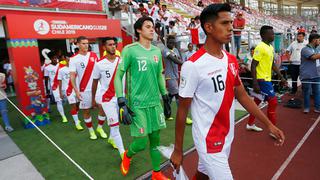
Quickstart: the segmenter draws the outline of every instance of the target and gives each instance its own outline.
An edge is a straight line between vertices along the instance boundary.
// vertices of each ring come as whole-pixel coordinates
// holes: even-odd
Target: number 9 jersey
[[[223,58],[219,59],[207,53],[205,49],[201,48],[192,56],[182,65],[180,80],[179,95],[184,98],[193,98],[191,106],[191,113],[193,121],[192,133],[195,145],[198,151],[202,153],[224,153],[229,157],[230,149],[234,134],[234,88],[241,84],[238,73],[238,65],[235,57],[223,51]]]

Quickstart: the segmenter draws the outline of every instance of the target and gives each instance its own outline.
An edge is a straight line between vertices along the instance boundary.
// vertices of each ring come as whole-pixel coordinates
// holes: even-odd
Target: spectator
[[[254,46],[250,48],[250,53],[249,51],[245,57],[244,57],[243,61],[239,61],[239,65],[240,69],[239,68],[239,73],[241,77],[250,78],[252,78],[251,73],[251,65],[253,57],[255,47]],[[242,79],[242,82],[245,88],[250,87],[252,83],[252,81],[248,79]]]
[[[313,26],[311,32],[310,30],[310,34],[316,34],[317,32],[317,30],[315,26]]]
[[[301,62],[301,52],[302,48],[306,46],[308,42],[304,41],[305,33],[301,32],[300,31],[297,35],[297,40],[291,43],[287,49],[286,51],[287,55],[287,56],[291,56],[289,58],[290,67],[289,65],[289,72],[293,82],[292,83],[292,87],[291,94],[295,95],[297,91],[297,81],[299,74],[299,70]]]
[[[318,34],[311,34],[309,37],[309,44],[301,50],[301,59],[300,74],[300,78],[302,82],[302,86],[304,99],[304,113],[308,113],[310,110],[310,101],[311,89],[314,97],[314,108],[315,106],[314,112],[320,113],[320,58],[320,52],[316,49],[320,44],[320,35]]]
[[[233,23],[233,28],[235,29],[234,32],[234,44],[236,48],[236,55],[237,59],[241,59],[239,57],[239,54],[241,46],[241,31],[244,29],[245,25],[245,19],[243,18],[243,14],[242,12],[238,12],[236,17]]]
[[[204,7],[204,5],[202,1],[203,0],[199,0],[197,6],[200,7]]]
[[[11,94],[12,96],[14,93],[14,85],[12,73],[12,67],[8,59],[5,60],[5,65],[4,63],[3,68],[5,72],[6,77],[7,77],[6,79],[7,87],[9,87],[9,91]]]
[[[298,28],[298,33],[301,32],[306,33],[306,31],[303,26],[300,26],[299,30]]]
[[[148,14],[153,20],[156,25],[156,22],[158,18],[158,14],[159,8],[152,3],[153,2],[148,2],[148,5],[147,10]]]
[[[138,10],[143,17],[145,15],[148,14],[148,12],[146,8],[145,8],[143,3],[140,3],[139,6]]]
[[[292,26],[289,26],[291,27],[287,29],[287,38],[288,40],[292,40]]]
[[[175,25],[175,21],[170,21],[169,24],[169,35],[176,36],[178,33],[178,29]]]
[[[164,29],[162,29],[163,34],[162,35],[163,37],[164,35],[169,33],[169,22],[171,18],[171,14],[167,11],[167,7],[166,5],[162,5],[161,11],[159,11],[159,15],[161,23],[164,27]],[[163,32],[166,31],[166,33]]]
[[[186,61],[197,51],[195,51],[192,43],[189,43],[188,46],[188,51],[185,52],[185,57],[184,61]]]
[[[187,28],[187,30],[194,29],[196,25],[195,24],[195,18],[191,18],[190,22]]]
[[[195,27],[193,28],[199,28],[201,26],[200,17],[201,16],[196,16],[195,19]]]
[[[4,73],[0,73],[0,109],[2,118],[5,126],[5,130],[8,132],[12,132],[14,130],[10,124],[7,112],[8,112],[6,98],[7,97],[5,92],[4,89],[6,89],[6,85],[5,80],[6,78]]]

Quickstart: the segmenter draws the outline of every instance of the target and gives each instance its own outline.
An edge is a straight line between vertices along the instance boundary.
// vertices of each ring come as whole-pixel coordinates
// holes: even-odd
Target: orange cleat
[[[127,157],[127,151],[124,152],[126,153],[124,153],[122,161],[120,167],[121,172],[123,176],[126,176],[128,174],[130,166],[131,158]]]
[[[150,179],[155,180],[171,180],[169,178],[164,175],[163,175],[161,171],[157,172],[153,171],[152,174],[152,178]]]

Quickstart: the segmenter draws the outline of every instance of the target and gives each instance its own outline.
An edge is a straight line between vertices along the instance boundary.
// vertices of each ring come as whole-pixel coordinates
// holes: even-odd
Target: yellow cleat
[[[109,138],[107,142],[115,149],[119,149],[118,148],[115,143],[113,139]]]
[[[103,128],[99,128],[99,127],[95,130],[100,134],[101,138],[106,139],[108,137],[106,133],[104,132]]]
[[[76,129],[79,131],[85,130],[84,129],[81,125],[80,123],[76,125]]]
[[[165,119],[168,121],[173,121],[175,119],[172,117],[170,117]]]
[[[94,131],[90,131],[89,134],[90,132],[90,139],[92,140],[96,140],[97,138],[97,137]]]
[[[68,121],[66,117],[67,116],[62,116],[62,121],[63,123],[67,123]]]
[[[186,122],[187,125],[191,125],[193,122],[191,118],[187,117]]]

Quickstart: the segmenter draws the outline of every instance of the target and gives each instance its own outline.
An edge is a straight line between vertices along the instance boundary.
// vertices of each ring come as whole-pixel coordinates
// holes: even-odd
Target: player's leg
[[[309,82],[311,81],[307,80],[302,80],[307,83],[302,83],[302,87],[304,100],[303,99],[304,103],[304,113],[309,113],[310,109],[310,100],[311,88],[311,84]]]
[[[277,98],[274,91],[272,84],[272,82],[259,82],[259,84],[260,88],[263,93],[267,94],[267,103],[268,101],[267,115],[270,121],[275,125],[276,123],[276,109],[278,102]]]
[[[70,112],[74,121],[76,128],[76,129],[80,131],[83,130],[83,126],[82,128],[81,123],[78,117],[79,108],[78,107],[78,103],[72,103],[74,104],[70,104],[71,108]]]
[[[207,175],[209,179],[218,180],[233,180],[233,178],[230,167],[229,168],[228,157],[224,152],[211,154],[202,152],[198,152],[199,158],[198,170],[201,174],[199,174],[203,176],[200,177],[206,177],[202,175],[202,174]]]
[[[93,128],[91,114],[90,115],[90,110],[92,106],[92,95],[90,91],[84,91],[86,92],[81,92],[81,94],[82,100],[80,101],[79,108],[83,110],[83,115],[85,123],[89,131],[90,137],[90,139],[94,140],[98,138],[97,137]]]
[[[131,160],[134,155],[139,152],[144,150],[146,147],[148,140],[149,139],[145,136],[141,137],[134,137],[134,139],[132,143],[129,146],[128,150],[124,153],[122,162],[121,163],[120,167],[121,173],[125,176],[129,172]]]
[[[57,105],[57,109],[62,118],[62,122],[67,123],[65,122],[69,122],[68,121],[65,115],[63,106],[63,102],[61,98],[60,99],[60,94],[59,89],[55,90],[54,89],[53,94],[54,98]]]
[[[101,105],[102,104],[98,104],[98,111],[99,109],[98,116],[98,126],[96,130],[100,135],[101,138],[106,139],[107,137],[107,135],[103,129],[103,125],[105,121],[106,117],[106,116]]]
[[[133,106],[131,110],[135,113],[134,114],[132,124],[131,123],[130,128],[131,136],[134,137],[133,142],[129,145],[128,149],[124,154],[122,162],[120,166],[121,173],[125,176],[128,172],[130,167],[131,158],[137,153],[144,150],[146,147],[148,141],[147,132],[147,118],[146,109],[148,108],[135,108]]]
[[[258,132],[262,130],[262,129],[258,127],[254,124],[255,120],[255,115],[254,117],[251,113],[249,116],[248,124],[247,122],[246,129],[249,130],[250,130]],[[257,99],[259,98],[254,97],[254,101],[258,106],[261,102],[261,100]]]
[[[106,102],[102,103],[102,107],[107,117],[108,124],[110,128],[110,135],[108,141],[109,145],[110,144],[119,151],[121,157],[123,160],[123,155],[125,151],[122,139],[119,128],[118,108],[118,107],[116,98],[114,98],[114,100],[109,101],[111,102]]]
[[[170,104],[171,104],[173,98],[175,98],[177,105],[178,108],[178,97],[177,99],[179,90],[178,85],[178,81],[175,79],[168,79],[166,83],[167,83],[167,89],[169,94]],[[165,118],[168,120],[173,120],[173,116],[172,118],[171,115]]]
[[[320,81],[320,78],[316,78],[313,80],[312,89],[312,90],[314,98],[314,108],[315,106],[314,112],[319,113],[320,113],[320,83],[319,85]]]

